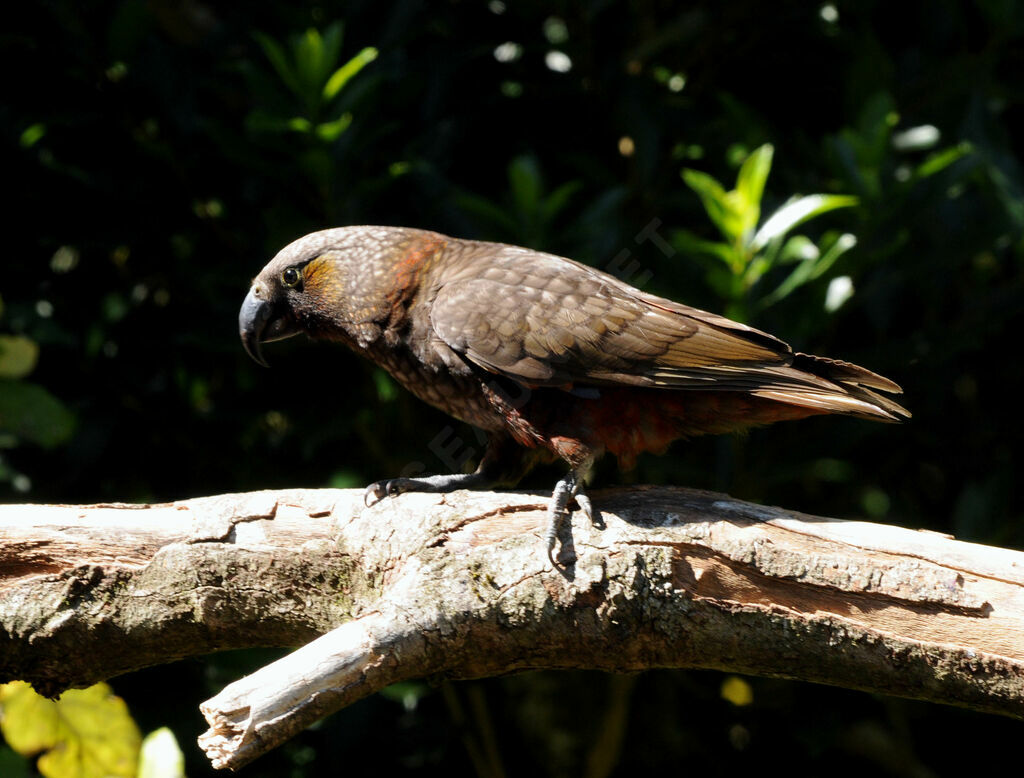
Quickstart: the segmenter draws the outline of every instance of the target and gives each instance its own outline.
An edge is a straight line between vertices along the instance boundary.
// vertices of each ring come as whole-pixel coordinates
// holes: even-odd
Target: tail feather
[[[852,363],[797,352],[793,359],[793,367],[832,382],[835,386],[834,390],[822,390],[814,388],[804,390],[774,389],[770,387],[752,392],[756,395],[778,401],[824,411],[878,420],[901,421],[911,418],[911,413],[894,401],[874,390],[897,394],[903,393],[901,387],[893,381]]]

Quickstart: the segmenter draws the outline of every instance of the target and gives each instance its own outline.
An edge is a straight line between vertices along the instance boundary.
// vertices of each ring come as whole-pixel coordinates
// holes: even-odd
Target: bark
[[[536,668],[586,668],[626,672],[656,667],[707,668],[812,681],[940,702],[1024,719],[1024,553],[960,542],[945,536],[884,525],[815,517],[685,489],[645,488],[594,492],[600,527],[577,515],[561,532],[560,569],[551,568],[543,549],[546,496],[458,492],[447,495],[404,495],[365,509],[356,490],[294,490],[218,496],[160,505],[0,506],[0,681],[23,678],[48,695],[142,667],[222,649],[255,646],[303,646],[293,654],[231,685],[201,706],[212,728],[199,739],[215,766],[238,768],[317,719],[395,681],[437,674],[466,679]]]

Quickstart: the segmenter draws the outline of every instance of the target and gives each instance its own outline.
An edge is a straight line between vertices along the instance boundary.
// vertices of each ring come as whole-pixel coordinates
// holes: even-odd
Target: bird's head
[[[423,255],[416,247],[431,240],[433,233],[390,227],[345,227],[311,233],[286,246],[268,263],[254,280],[239,312],[239,332],[245,350],[259,364],[267,366],[260,347],[264,343],[283,339],[299,334],[343,340],[356,347],[366,348],[380,336],[381,328],[393,317],[393,310],[406,295],[411,274],[402,271],[409,263],[410,254]]]

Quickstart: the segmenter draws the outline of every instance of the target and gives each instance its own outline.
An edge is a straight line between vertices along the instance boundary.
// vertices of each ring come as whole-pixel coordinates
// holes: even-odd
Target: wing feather
[[[445,345],[478,367],[530,386],[560,387],[624,385],[686,390],[740,391],[790,404],[878,418],[896,418],[908,415],[901,407],[864,387],[899,393],[897,384],[850,363],[793,353],[786,343],[768,334],[717,315],[639,291],[606,274],[567,259],[511,247],[477,243],[469,247],[490,247],[486,271],[453,275],[437,290],[430,307],[430,326]]]

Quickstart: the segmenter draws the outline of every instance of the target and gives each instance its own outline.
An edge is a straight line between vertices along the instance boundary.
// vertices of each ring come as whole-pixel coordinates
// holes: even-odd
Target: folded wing
[[[496,253],[485,272],[454,279],[439,289],[431,307],[431,325],[436,336],[464,359],[488,371],[532,387],[636,386],[683,390],[738,391],[797,406],[876,419],[896,420],[910,416],[902,407],[877,392],[899,393],[898,384],[850,363],[793,353],[786,343],[770,335],[716,315],[642,292],[604,273],[567,259],[509,247]]]

